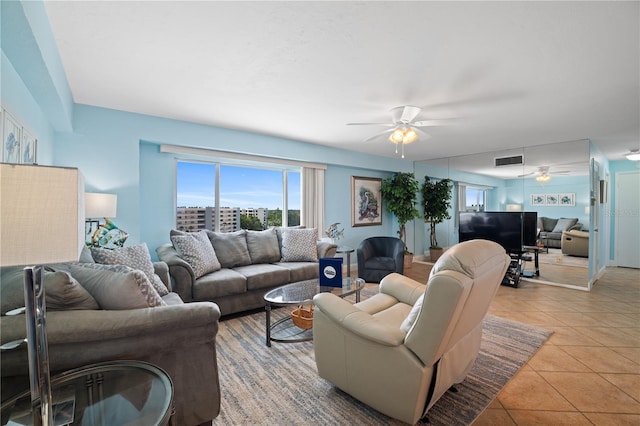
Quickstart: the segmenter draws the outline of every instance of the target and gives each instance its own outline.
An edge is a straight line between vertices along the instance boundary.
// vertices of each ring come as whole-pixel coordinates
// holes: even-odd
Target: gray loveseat
[[[220,311],[214,303],[184,303],[176,293],[170,292],[161,297],[161,306],[158,300],[159,295],[154,293],[152,304],[148,283],[139,271],[127,271],[117,265],[110,270],[94,269],[92,264],[59,265],[47,270],[44,277],[47,308],[47,327],[51,375],[71,369],[99,362],[118,360],[137,360],[149,362],[165,370],[171,378],[174,388],[175,424],[189,426],[208,424],[218,415],[220,407],[220,393],[215,344]],[[5,316],[6,312],[24,305],[22,273],[21,268],[3,268],[0,276],[1,293],[0,342],[4,343],[26,338],[25,315]],[[15,349],[2,352],[1,373],[1,397],[3,401],[29,387],[28,358],[25,344]],[[167,264],[156,262],[153,270],[165,286],[171,289]],[[122,304],[141,304],[141,308],[113,309],[118,297]],[[109,287],[101,290],[91,287],[102,283]],[[107,304],[111,309],[102,309],[101,304]],[[78,280],[70,275],[77,272]]]
[[[538,238],[541,240],[545,247],[552,248],[561,248],[562,236],[563,232],[573,230],[581,230],[583,225],[578,222],[578,218],[563,218],[557,219],[545,217],[538,217],[538,226],[539,231]]]
[[[337,245],[318,241],[316,228],[271,228],[264,231],[248,231],[244,230],[228,233],[217,233],[205,230],[194,233],[189,233],[173,230],[170,234],[171,244],[164,244],[156,249],[159,259],[167,263],[173,283],[173,288],[185,302],[198,301],[213,301],[218,305],[223,315],[264,307],[264,294],[270,290],[286,284],[311,279],[318,277],[318,258],[335,256]]]

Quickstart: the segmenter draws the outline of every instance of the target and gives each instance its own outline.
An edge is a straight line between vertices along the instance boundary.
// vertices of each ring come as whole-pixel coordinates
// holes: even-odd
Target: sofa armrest
[[[153,262],[154,270],[155,274],[158,275],[169,291],[170,293],[172,290],[171,280],[168,266],[165,262],[161,261]]]
[[[211,302],[194,302],[194,303],[128,310],[75,310],[47,312],[47,332],[51,369],[57,371],[102,361],[118,359],[144,359],[155,356],[157,352],[175,351],[177,347],[181,350],[193,345],[209,344],[215,342],[220,314],[218,306]],[[2,352],[2,376],[28,374],[26,347],[16,350]],[[3,343],[24,338],[27,334],[24,315],[0,317],[0,331]]]
[[[337,245],[329,242],[317,241],[317,252],[318,258],[328,258],[335,257]]]
[[[177,292],[184,302],[190,302],[193,300],[192,293],[192,287],[195,280],[195,274],[190,264],[180,257],[172,244],[164,244],[157,248],[156,251],[159,259],[167,264],[172,281],[172,291]]]
[[[380,283],[380,292],[396,298],[400,302],[413,306],[420,296],[424,294],[427,286],[419,282],[398,273],[391,273],[383,278]]]
[[[568,228],[567,231],[578,230],[578,231],[582,229],[583,225],[583,224],[578,222],[574,225]]]
[[[403,343],[406,336],[404,332],[398,328],[392,327],[373,316],[359,309],[347,301],[331,293],[321,293],[314,296],[313,300],[321,315],[325,315],[329,320],[333,321],[346,330],[373,342],[387,346],[399,346]]]

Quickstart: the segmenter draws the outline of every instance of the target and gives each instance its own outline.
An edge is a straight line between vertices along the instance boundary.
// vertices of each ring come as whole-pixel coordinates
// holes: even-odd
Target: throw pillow
[[[195,274],[195,278],[199,278],[207,273],[214,272],[221,269],[221,265],[218,259],[205,230],[200,232],[181,235],[172,235],[170,238],[180,257],[190,264]]]
[[[152,285],[145,274],[139,270],[132,269],[122,265],[77,264],[70,266],[71,274],[95,299],[102,309],[109,310],[122,310],[162,306],[166,306],[166,304]]]
[[[282,262],[296,262],[307,261],[316,262],[318,261],[317,252],[317,240],[318,234],[316,228],[311,228],[307,229],[284,229],[282,236]]]
[[[408,333],[415,322],[422,307],[424,298],[424,294],[417,299],[411,310],[405,319],[401,324],[400,329],[406,333]]]
[[[94,298],[74,279],[67,273],[61,271],[57,272],[45,271],[43,277],[45,289],[45,298],[47,310],[65,310],[100,309]],[[3,315],[7,312],[14,309],[25,306],[24,293],[24,275],[23,268],[18,267],[16,268],[3,268],[0,272],[0,281],[1,287],[0,292],[2,296],[0,299],[1,305],[0,313]]]
[[[562,233],[562,232],[567,230],[578,222],[577,218],[570,219],[564,218],[559,218],[555,226],[552,231],[554,233]]]
[[[253,264],[278,262],[281,257],[278,241],[275,229],[271,228],[263,231],[254,231],[248,230],[246,236],[247,244],[250,256]]]
[[[210,231],[206,231],[216,254],[220,263],[223,268],[232,268],[236,266],[251,265],[251,258],[248,250],[245,230],[241,230],[236,232],[224,233],[219,233]]]
[[[94,247],[91,248],[91,253],[95,261],[98,263],[114,265],[124,265],[142,271],[147,277],[158,293],[162,296],[168,294],[169,291],[160,278],[154,271],[154,267],[146,243],[142,243],[137,245],[128,247],[121,247],[113,249],[96,248]]]

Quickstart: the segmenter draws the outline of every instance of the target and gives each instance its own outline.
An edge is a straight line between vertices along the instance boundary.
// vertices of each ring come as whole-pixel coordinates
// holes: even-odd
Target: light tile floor
[[[608,268],[603,277],[598,280],[591,292],[587,292],[526,282],[522,282],[518,288],[500,287],[488,313],[553,330],[554,334],[508,384],[483,414],[474,422],[474,426],[491,425],[640,425],[640,269]]]

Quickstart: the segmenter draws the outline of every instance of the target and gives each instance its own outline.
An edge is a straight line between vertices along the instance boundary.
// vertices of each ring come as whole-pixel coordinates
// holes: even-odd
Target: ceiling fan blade
[[[440,126],[444,125],[451,124],[451,119],[441,119],[435,120],[427,120],[417,121],[413,123],[412,122],[412,126],[419,127],[425,127]]]
[[[536,172],[531,172],[529,173],[516,176],[519,177],[524,177],[531,176],[536,174]]]
[[[386,130],[380,133],[374,135],[364,140],[364,142],[368,142],[372,140],[376,139],[386,134],[390,133],[395,129],[391,128],[393,129]]]
[[[430,138],[430,135],[421,130],[417,128],[412,126],[413,130],[414,129],[421,139],[426,139]]]
[[[549,172],[549,174],[566,174],[571,172],[569,170],[565,170],[563,171],[557,171]]]
[[[346,123],[346,125],[374,125],[390,127],[395,126],[394,124],[390,123]]]

